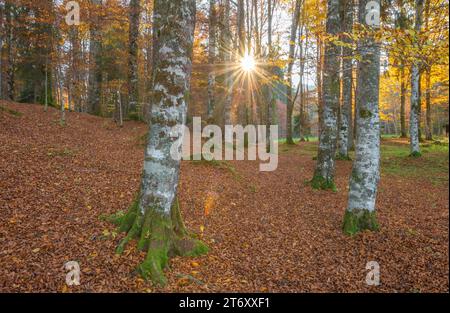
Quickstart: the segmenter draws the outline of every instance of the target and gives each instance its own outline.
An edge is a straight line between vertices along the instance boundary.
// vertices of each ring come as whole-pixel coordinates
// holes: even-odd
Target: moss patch
[[[330,180],[323,177],[319,175],[314,175],[314,176],[311,181],[307,182],[311,185],[313,189],[322,190],[331,190],[334,192],[338,191],[333,180]]]
[[[8,108],[3,106],[0,106],[0,111],[1,111],[11,114],[11,115],[19,117],[23,115],[21,112],[11,109]]]
[[[144,215],[140,212],[138,197],[132,204],[126,214],[122,212],[103,218],[113,223],[118,226],[118,231],[128,233],[121,241],[116,249],[116,253],[121,254],[131,239],[138,239],[137,248],[147,252],[146,258],[138,267],[138,271],[142,277],[153,282],[154,284],[164,286],[167,282],[164,273],[164,269],[166,268],[171,257],[176,256],[198,256],[208,253],[208,247],[201,241],[193,237],[186,229],[183,222],[178,202],[176,199],[169,215],[160,212],[157,208],[148,208]]]
[[[364,209],[354,209],[351,211],[346,210],[344,217],[343,228],[344,233],[352,236],[362,231],[367,230],[375,231],[379,230],[379,226],[376,217],[376,211],[371,211]]]
[[[343,155],[345,154],[338,153],[336,156],[336,160],[347,161],[352,161],[352,159],[347,155]]]
[[[359,110],[359,114],[361,118],[368,118],[372,117],[372,113],[369,110],[362,108]]]
[[[416,158],[423,156],[422,155],[419,151],[415,151],[413,152],[408,156]]]

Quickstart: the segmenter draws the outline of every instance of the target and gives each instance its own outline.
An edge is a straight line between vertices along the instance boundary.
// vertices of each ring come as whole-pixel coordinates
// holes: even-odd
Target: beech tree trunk
[[[432,68],[428,67],[425,74],[426,88],[425,94],[426,102],[426,140],[432,140],[432,126],[431,105],[431,69]]]
[[[128,97],[129,95],[127,115],[132,115],[138,113],[136,112],[139,99],[138,76],[138,40],[139,36],[140,14],[141,8],[140,4],[140,0],[131,0],[129,7],[129,57],[128,78]]]
[[[288,87],[287,85],[288,92],[287,115],[287,119],[286,124],[287,128],[286,139],[286,144],[294,144],[292,133],[292,118],[294,103],[294,96],[292,80],[292,72],[295,59],[295,50],[297,30],[299,25],[301,6],[302,0],[295,0],[295,6],[292,18],[292,22],[290,36],[289,47],[288,66],[287,73]],[[300,42],[301,45],[301,39]],[[302,60],[299,61],[302,62]]]
[[[417,157],[421,155],[419,143],[420,135],[419,131],[420,121],[420,61],[416,55],[416,58],[413,62],[411,70],[411,88],[410,129],[410,150],[411,156]],[[423,0],[415,0],[415,24],[414,28],[417,37],[421,29],[422,25]],[[418,50],[418,40],[415,36],[414,45]]]
[[[212,121],[213,116],[215,107],[215,83],[216,79],[215,74],[216,45],[216,27],[217,21],[216,4],[216,0],[209,0],[209,31],[208,54],[209,71],[208,74],[208,94],[207,115],[209,120]]]
[[[375,204],[380,171],[380,129],[379,106],[380,46],[371,33],[366,38],[361,38],[358,43],[358,52],[360,59],[358,66],[358,83],[356,93],[356,103],[358,110],[357,121],[357,132],[355,152],[355,158],[350,179],[348,206],[345,214],[343,228],[344,232],[351,235],[363,230],[378,230],[375,212]],[[369,28],[379,28],[380,0],[359,0],[359,23]],[[378,23],[367,24],[367,21],[376,21],[378,15]]]
[[[407,89],[406,91],[405,77],[404,70],[404,66],[402,63],[400,70],[400,115],[401,133],[401,137],[403,138],[407,138],[406,117],[406,95]]]
[[[352,48],[344,46],[342,49],[342,103],[340,111],[339,140],[339,157],[342,159],[349,159],[348,153],[349,147],[349,141],[352,134],[351,122],[352,116],[352,80],[353,70],[352,66],[353,62],[352,57]],[[352,41],[346,34],[351,34],[353,29],[353,0],[343,0],[342,3],[343,7],[341,8],[342,12],[342,32],[347,33],[342,36],[343,43],[344,42],[351,45]]]
[[[231,61],[232,56],[230,52],[231,46],[231,41],[230,16],[230,0],[225,0],[223,12],[222,17],[222,25],[223,29],[221,32],[221,47],[223,58],[223,62],[227,67]],[[225,87],[224,113],[224,125],[231,125],[231,109],[233,93],[233,87],[232,74],[230,70],[225,69],[224,79]]]
[[[91,0],[92,8],[91,13],[91,22],[89,26],[90,37],[89,52],[89,73],[88,96],[88,112],[92,114],[99,115],[101,112],[100,102],[101,98],[102,72],[101,67],[101,30],[100,17],[102,4],[102,0]]]
[[[120,225],[120,230],[126,231],[127,235],[118,246],[117,252],[121,253],[129,240],[133,238],[139,238],[138,247],[148,252],[144,262],[139,266],[139,270],[143,277],[151,279],[155,283],[164,285],[166,281],[163,271],[167,264],[170,257],[176,255],[195,255],[206,253],[207,247],[200,241],[192,238],[185,229],[181,217],[177,199],[177,191],[179,175],[180,161],[174,158],[171,152],[176,151],[180,154],[183,132],[183,128],[173,126],[181,126],[186,123],[187,103],[190,86],[196,7],[195,0],[154,0],[154,25],[158,42],[158,48],[154,53],[155,59],[153,93],[151,108],[151,119],[140,190],[137,198],[126,215],[111,218]]]
[[[323,105],[321,123],[321,129],[319,139],[319,147],[316,167],[313,179],[311,181],[313,188],[322,189],[335,189],[334,180],[337,135],[338,127],[337,128],[340,91],[339,69],[340,67],[339,57],[340,53],[340,47],[331,41],[327,41],[325,47],[323,86]],[[339,0],[328,0],[327,9],[326,31],[328,35],[335,36],[340,32],[340,5]]]

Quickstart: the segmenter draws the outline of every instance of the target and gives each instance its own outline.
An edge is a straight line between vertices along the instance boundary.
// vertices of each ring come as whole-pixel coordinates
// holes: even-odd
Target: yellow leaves
[[[209,215],[211,211],[215,206],[216,201],[218,197],[218,194],[214,192],[209,192],[204,202],[204,215],[205,217]]]
[[[198,262],[192,261],[191,264],[192,267],[199,267],[200,265]]]

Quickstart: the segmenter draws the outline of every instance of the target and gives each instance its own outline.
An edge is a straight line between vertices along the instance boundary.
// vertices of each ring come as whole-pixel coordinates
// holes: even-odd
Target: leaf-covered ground
[[[313,190],[304,182],[312,177],[316,147],[314,143],[302,143],[293,147],[281,145],[278,169],[274,172],[259,172],[257,161],[213,162],[195,162],[183,161],[179,197],[186,224],[210,246],[210,254],[199,258],[174,258],[166,272],[169,282],[165,288],[156,288],[136,275],[135,267],[145,256],[130,245],[122,256],[114,255],[115,247],[123,234],[117,234],[112,225],[100,219],[100,215],[127,209],[138,187],[143,157],[143,137],[147,129],[145,124],[129,122],[119,129],[111,120],[78,113],[67,113],[67,127],[59,126],[59,112],[53,108],[44,114],[42,106],[0,102],[0,292],[34,291],[77,292],[170,292],[174,291],[311,292],[449,292],[449,264],[448,245],[449,221],[448,146],[426,145],[423,159],[408,159],[406,142],[394,138],[383,142],[383,167],[377,206],[381,230],[376,233],[364,233],[352,238],[342,235],[341,222],[346,204],[347,188],[351,162],[337,161],[337,193]],[[71,260],[79,261],[81,269],[81,286],[66,287],[64,263]],[[377,287],[365,285],[368,261],[378,261],[381,272],[381,285]]]

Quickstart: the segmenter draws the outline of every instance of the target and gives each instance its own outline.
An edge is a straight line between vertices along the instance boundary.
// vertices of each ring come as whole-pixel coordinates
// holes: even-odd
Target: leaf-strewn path
[[[339,161],[337,168],[337,193],[312,190],[304,181],[312,177],[314,145],[306,142],[291,148],[280,147],[279,168],[274,172],[258,172],[258,162],[243,161],[214,164],[183,162],[180,189],[180,203],[188,228],[202,236],[211,248],[209,255],[197,259],[175,258],[166,272],[169,282],[167,288],[155,288],[135,275],[134,269],[144,256],[131,245],[122,256],[115,256],[114,251],[121,234],[116,235],[111,225],[99,219],[100,215],[126,209],[138,187],[143,157],[142,137],[147,130],[144,124],[129,121],[120,129],[110,120],[78,113],[67,113],[67,127],[59,127],[59,112],[53,108],[44,114],[42,106],[0,102],[0,106],[23,113],[19,115],[0,109],[0,292],[35,291],[79,292],[170,291],[247,291],[312,292],[316,291],[361,292],[401,291],[406,292],[449,291],[448,239],[449,221],[448,176],[436,184],[423,177],[409,179],[387,174],[382,175],[378,200],[380,232],[362,234],[352,238],[343,235],[340,228],[346,201],[348,177],[352,162]],[[73,288],[65,286],[64,262],[78,260],[82,271],[81,285]],[[381,268],[381,285],[377,287],[365,286],[366,262],[378,261]]]

